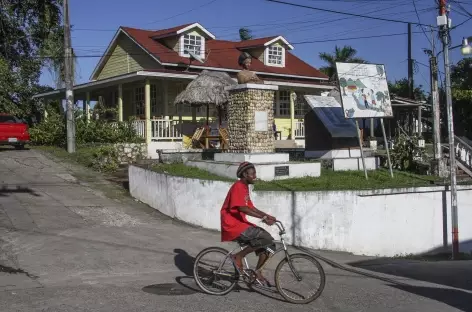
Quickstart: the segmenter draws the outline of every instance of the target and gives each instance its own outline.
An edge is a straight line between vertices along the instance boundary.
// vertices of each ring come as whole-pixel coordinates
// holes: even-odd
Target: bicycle
[[[305,253],[299,253],[289,254],[287,246],[284,239],[286,232],[282,223],[278,220],[275,224],[279,230],[280,242],[282,246],[276,249],[269,257],[261,269],[262,270],[277,253],[284,251],[284,257],[278,264],[275,270],[275,285],[278,293],[286,300],[292,303],[305,304],[309,303],[315,300],[320,296],[324,289],[326,280],[325,273],[321,265],[315,257]],[[194,266],[194,276],[196,283],[204,293],[214,295],[225,295],[232,291],[233,289],[240,280],[241,275],[230,257],[238,248],[241,250],[248,245],[238,242],[238,247],[230,251],[220,247],[209,247],[204,249],[196,256]],[[314,265],[319,273],[320,279],[319,286],[311,296],[305,297],[298,295],[303,298],[298,300],[287,293],[280,280],[280,275],[286,263],[298,282],[304,281],[301,275],[302,271],[295,269],[294,262],[298,259],[303,259]],[[244,258],[243,264],[245,267],[242,272],[242,279],[250,288],[259,282],[256,277],[256,272],[250,268],[246,258]],[[222,261],[216,261],[217,269],[200,269],[198,265],[207,264],[201,259],[205,256],[213,253],[223,254],[224,258]],[[222,269],[227,259],[232,268],[230,272]],[[211,275],[206,282],[199,276],[200,272]],[[206,286],[217,286],[216,288],[221,290],[212,290]],[[222,282],[227,281],[229,285],[223,288]],[[259,284],[260,288],[267,290],[272,290],[270,289]]]

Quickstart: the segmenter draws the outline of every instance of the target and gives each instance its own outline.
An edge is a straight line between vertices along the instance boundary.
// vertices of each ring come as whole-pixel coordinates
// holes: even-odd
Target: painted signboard
[[[343,109],[341,105],[334,97],[328,96],[305,95],[305,98],[308,104],[329,132],[333,138],[357,137],[357,132],[355,124],[353,120],[344,118]]]
[[[345,118],[349,119],[354,118],[381,118],[393,116],[390,96],[387,83],[387,79],[384,65],[376,64],[344,63],[336,63],[337,75],[340,88],[342,104]]]

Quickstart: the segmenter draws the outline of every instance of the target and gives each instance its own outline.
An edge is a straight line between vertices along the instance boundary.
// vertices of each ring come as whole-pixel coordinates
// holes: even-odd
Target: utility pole
[[[438,79],[438,64],[437,62],[433,28],[431,26],[431,41],[432,45],[431,50],[426,53],[429,55],[430,67],[431,89],[432,106],[433,118],[433,134],[434,168],[435,174],[441,177],[445,177],[445,166],[444,161],[442,157],[441,138],[440,115],[439,98]]]
[[[64,0],[63,4],[64,24],[64,42],[65,56],[64,60],[65,64],[65,86],[66,92],[67,124],[67,149],[68,153],[75,153],[76,148],[75,143],[75,129],[74,106],[73,83],[73,63],[71,43],[70,29],[69,10],[69,0]]]
[[[413,100],[414,100],[414,81],[413,74],[414,76],[413,69],[412,48],[412,32],[411,25],[412,24],[408,23],[408,84],[409,98]],[[411,111],[408,115],[409,131],[410,135],[413,134],[413,115]]]
[[[452,259],[457,261],[459,253],[459,242],[457,198],[456,166],[454,136],[453,117],[452,106],[451,83],[449,57],[449,19],[446,12],[446,0],[440,0],[440,6],[439,11],[440,15],[437,19],[437,23],[440,29],[443,47],[445,74],[445,80],[447,112],[449,139],[450,166],[451,198],[451,212],[452,234]]]

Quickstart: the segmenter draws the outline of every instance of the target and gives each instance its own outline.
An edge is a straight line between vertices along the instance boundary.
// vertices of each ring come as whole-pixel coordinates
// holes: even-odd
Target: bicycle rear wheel
[[[210,247],[201,251],[196,257],[194,265],[194,277],[197,284],[205,293],[215,295],[226,295],[235,287],[239,279],[239,274],[230,258],[226,256],[230,253],[223,248],[217,247]]]
[[[275,272],[275,280],[277,289],[284,299],[292,303],[305,304],[312,302],[320,296],[325,286],[325,273],[320,263],[313,257],[307,254],[303,254],[293,254],[289,256],[290,260],[290,264],[287,258],[284,258],[278,265]],[[288,288],[293,282],[297,282],[297,284],[304,282],[314,283],[314,287],[297,285],[296,290],[289,290]],[[286,282],[285,280],[287,276],[292,282]],[[294,271],[298,274],[301,280],[298,280]],[[302,295],[302,292],[308,292],[308,295]]]

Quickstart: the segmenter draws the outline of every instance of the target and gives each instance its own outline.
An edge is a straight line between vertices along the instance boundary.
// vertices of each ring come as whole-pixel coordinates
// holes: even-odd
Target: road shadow
[[[2,185],[1,187],[0,185],[0,197],[5,197],[10,195],[11,194],[22,194],[20,193],[26,194],[30,194],[33,196],[37,197],[41,197],[41,195],[37,193],[32,189],[28,187],[20,187],[22,186],[11,187],[6,185]]]
[[[458,260],[456,261],[450,260],[450,253],[445,253],[435,254],[430,252],[418,255],[412,255],[405,258],[380,258],[348,263],[350,266],[379,273],[403,277],[467,290],[472,290],[472,257],[464,254],[463,258],[468,260]],[[470,245],[472,241],[466,241],[460,246]]]
[[[175,254],[174,259],[175,266],[183,273],[188,277],[194,277],[193,270],[195,260],[195,258],[190,255],[184,250],[176,248],[174,251]]]
[[[31,149],[27,147],[22,148],[24,149],[18,150],[12,147],[8,146],[0,146],[0,152],[18,151],[27,151]]]
[[[461,311],[468,312],[472,312],[472,294],[464,291],[453,289],[438,288],[428,287],[400,285],[388,285],[391,287],[427,298],[444,303]]]

